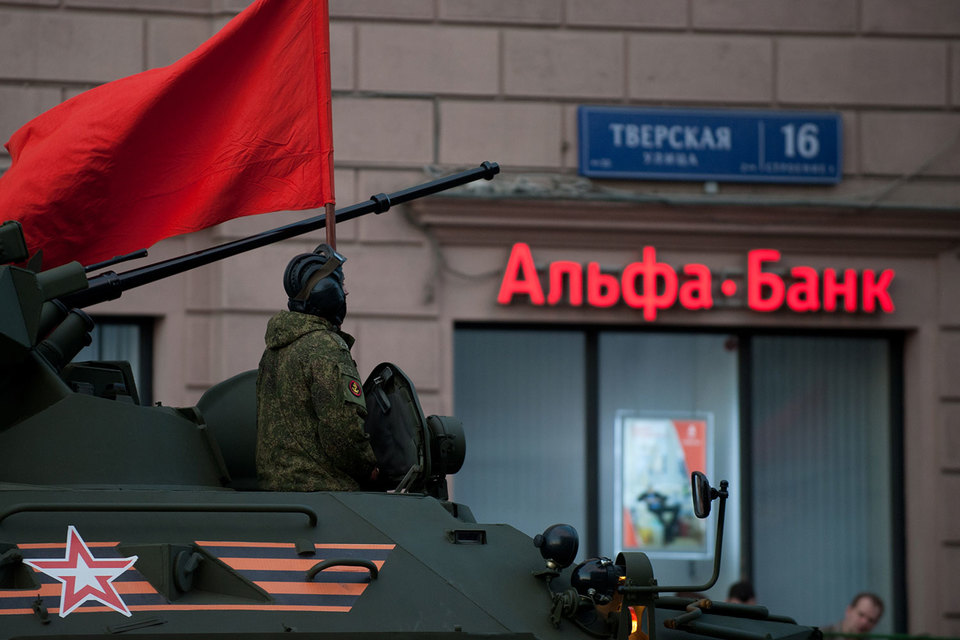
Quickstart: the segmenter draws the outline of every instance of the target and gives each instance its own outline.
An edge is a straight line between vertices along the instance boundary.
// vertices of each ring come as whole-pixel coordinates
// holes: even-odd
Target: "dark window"
[[[141,404],[146,405],[152,404],[153,332],[153,320],[145,318],[133,318],[103,317],[94,319],[96,324],[91,336],[91,344],[80,351],[74,359],[75,362],[90,361],[129,361],[133,370]]]

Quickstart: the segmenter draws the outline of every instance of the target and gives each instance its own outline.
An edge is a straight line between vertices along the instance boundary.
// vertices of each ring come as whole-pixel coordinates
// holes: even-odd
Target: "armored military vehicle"
[[[456,472],[465,460],[465,430],[454,417],[424,416],[413,384],[398,366],[386,362],[376,367],[364,385],[370,411],[367,424],[381,467],[385,490],[347,493],[282,493],[257,490],[254,463],[256,428],[255,371],[240,374],[209,389],[195,407],[141,406],[130,365],[124,362],[71,362],[87,341],[93,324],[83,308],[182,271],[324,226],[324,215],[233,243],[119,274],[109,271],[91,277],[78,262],[43,271],[25,267],[28,256],[19,223],[5,223],[0,234],[0,639],[110,637],[121,634],[139,638],[271,638],[289,634],[314,638],[568,638],[719,638],[745,640],[811,638],[820,633],[754,606],[739,606],[668,595],[710,586],[658,586],[650,562],[642,552],[587,560],[571,568],[579,552],[576,532],[567,525],[550,525],[533,540],[507,525],[477,523],[467,506],[449,500],[445,476]],[[497,165],[485,162],[482,167],[337,211],[339,222],[498,173]],[[694,474],[692,487],[697,514],[706,518],[713,499],[720,500],[714,582],[718,574],[726,482],[713,489],[702,474]]]

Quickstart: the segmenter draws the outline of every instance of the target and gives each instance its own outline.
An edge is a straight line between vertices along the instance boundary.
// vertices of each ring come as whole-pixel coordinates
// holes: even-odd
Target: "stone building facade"
[[[362,374],[381,361],[399,362],[415,382],[426,413],[456,414],[455,337],[458,325],[547,325],[726,330],[737,329],[896,335],[902,346],[899,449],[902,471],[893,481],[903,496],[895,510],[901,537],[902,588],[894,587],[899,631],[960,636],[960,559],[960,457],[960,181],[960,4],[952,0],[487,0],[329,0],[337,200],[342,206],[492,159],[504,169],[494,182],[338,226],[338,248],[348,256],[349,331],[358,337],[355,355]],[[578,176],[577,109],[584,105],[822,111],[839,112],[843,125],[843,180],[834,185],[592,180]],[[745,251],[769,246],[784,251],[785,267],[896,269],[895,314],[757,314],[737,306],[698,314],[670,308],[649,324],[634,309],[496,304],[512,245],[528,242],[539,267],[551,261],[624,265],[640,259],[642,246],[655,246],[661,260],[675,264],[703,263],[717,271],[742,264]],[[245,0],[0,0],[0,138],[5,139],[28,119],[93,86],[171,62],[198,45],[249,3]],[[167,280],[90,310],[101,318],[142,320],[152,340],[152,398],[174,405],[192,405],[211,384],[257,365],[266,321],[285,301],[279,277],[288,258],[324,240],[322,231]],[[150,262],[265,230],[316,214],[283,212],[241,219],[151,248]]]

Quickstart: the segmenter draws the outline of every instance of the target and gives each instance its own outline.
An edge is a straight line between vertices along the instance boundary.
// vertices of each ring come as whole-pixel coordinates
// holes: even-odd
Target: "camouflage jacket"
[[[363,429],[367,410],[359,374],[350,353],[354,338],[339,331],[327,320],[311,315],[282,310],[269,321],[265,337],[266,347],[260,362],[257,382],[258,434],[256,458],[258,478],[262,489],[295,491],[356,490],[364,480],[368,480],[376,462],[369,440]]]

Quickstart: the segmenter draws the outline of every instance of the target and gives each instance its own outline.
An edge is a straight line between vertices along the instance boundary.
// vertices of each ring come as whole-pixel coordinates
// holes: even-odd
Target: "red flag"
[[[334,202],[330,94],[328,13],[326,0],[257,0],[202,46],[170,66],[147,71],[94,88],[35,118],[15,133],[7,144],[13,164],[0,180],[0,218],[21,220],[31,252],[43,248],[45,268],[74,260],[87,264],[146,247],[170,236],[198,230],[242,215],[311,208]]]

